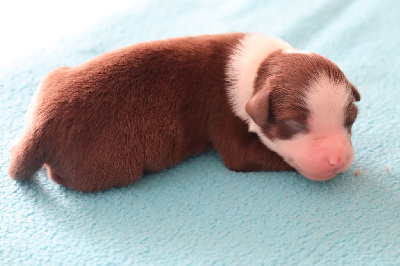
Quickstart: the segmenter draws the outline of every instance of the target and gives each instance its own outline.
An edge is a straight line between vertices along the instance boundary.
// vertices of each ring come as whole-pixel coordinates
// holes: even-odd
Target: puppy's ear
[[[355,86],[351,83],[350,82],[350,87],[352,91],[353,95],[355,99],[355,101],[359,101],[361,100],[361,96],[359,92]]]
[[[246,111],[256,124],[261,127],[265,127],[266,126],[269,114],[269,90],[267,89],[261,89],[249,100],[245,107]]]

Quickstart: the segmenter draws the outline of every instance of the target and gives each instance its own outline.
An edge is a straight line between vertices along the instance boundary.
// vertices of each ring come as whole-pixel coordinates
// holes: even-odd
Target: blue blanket
[[[45,44],[39,49],[0,68],[0,262],[7,264],[49,265],[104,264],[124,265],[141,264],[176,265],[185,264],[227,265],[282,264],[400,264],[400,2],[395,0],[375,1],[358,0],[290,1],[225,0],[221,1],[160,1],[133,4],[91,25],[64,35],[56,42]],[[216,151],[188,159],[176,167],[144,176],[142,180],[127,187],[89,194],[69,190],[50,181],[42,169],[34,179],[20,184],[7,177],[10,144],[23,133],[24,114],[34,91],[45,74],[60,65],[77,65],[101,53],[141,41],[180,36],[233,31],[259,32],[282,38],[298,48],[322,54],[337,63],[361,92],[360,114],[353,130],[353,143],[355,150],[355,161],[349,170],[332,181],[321,183],[308,181],[296,173],[237,173],[227,170]],[[94,6],[87,9],[88,14],[97,12]],[[69,19],[74,21],[75,17],[71,12]]]

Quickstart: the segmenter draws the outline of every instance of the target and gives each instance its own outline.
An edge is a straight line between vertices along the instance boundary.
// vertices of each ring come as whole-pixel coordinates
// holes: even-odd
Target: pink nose
[[[331,168],[333,170],[337,170],[341,168],[346,165],[347,161],[348,160],[346,155],[332,155],[328,157],[327,160],[330,169]]]

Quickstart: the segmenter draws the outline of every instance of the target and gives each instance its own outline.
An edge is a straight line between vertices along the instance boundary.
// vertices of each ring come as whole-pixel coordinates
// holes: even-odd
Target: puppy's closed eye
[[[308,128],[306,123],[300,120],[294,119],[285,119],[278,122],[278,128],[279,128],[278,132],[279,138],[284,139],[289,139],[293,137],[295,135],[300,133],[304,133],[308,131]]]
[[[299,120],[291,119],[287,119],[283,120],[283,125],[284,123],[287,128],[287,129],[297,133],[308,130],[307,129],[307,124]]]

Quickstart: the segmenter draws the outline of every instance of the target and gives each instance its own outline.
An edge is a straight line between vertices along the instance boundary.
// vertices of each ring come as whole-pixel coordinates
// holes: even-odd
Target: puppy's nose
[[[332,155],[328,157],[327,160],[329,167],[334,170],[337,170],[341,168],[345,165],[346,165],[347,161],[347,156],[343,155]]]

